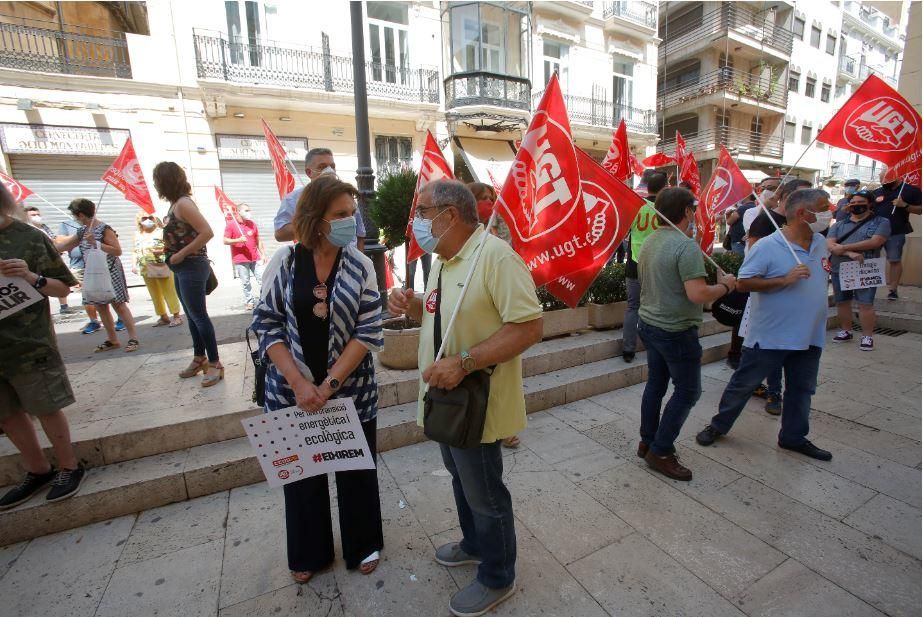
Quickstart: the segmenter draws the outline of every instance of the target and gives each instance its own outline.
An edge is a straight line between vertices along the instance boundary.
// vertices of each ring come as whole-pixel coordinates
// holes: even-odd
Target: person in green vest
[[[627,293],[627,306],[623,328],[623,344],[622,357],[625,362],[630,363],[635,359],[637,344],[637,333],[641,293],[641,287],[638,275],[637,258],[645,241],[661,224],[653,204],[658,193],[667,186],[668,179],[665,173],[657,171],[650,171],[645,173],[648,193],[645,203],[639,211],[631,226],[629,235],[630,241],[625,270]]]

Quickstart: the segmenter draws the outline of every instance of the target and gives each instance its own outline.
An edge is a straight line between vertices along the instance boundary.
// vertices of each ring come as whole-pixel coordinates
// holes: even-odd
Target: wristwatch
[[[327,384],[333,392],[337,392],[340,388],[341,384],[340,380],[332,376],[328,376],[323,383]]]
[[[465,350],[461,352],[461,367],[466,373],[470,373],[474,371],[476,367],[475,359],[471,356],[469,352]]]
[[[33,287],[37,290],[41,289],[47,285],[48,280],[44,275],[39,275],[35,282],[33,283]]]

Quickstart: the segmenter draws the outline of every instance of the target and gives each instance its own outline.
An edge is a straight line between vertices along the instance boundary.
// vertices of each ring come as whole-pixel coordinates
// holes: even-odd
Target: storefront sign
[[[270,160],[265,138],[263,136],[231,135],[220,135],[216,135],[218,156],[220,160]],[[279,139],[289,159],[301,168],[299,161],[304,161],[307,150],[307,140],[303,138],[281,137]]]
[[[6,154],[40,154],[96,156],[118,156],[129,135],[129,130],[89,127],[80,127],[0,123],[0,145]]]

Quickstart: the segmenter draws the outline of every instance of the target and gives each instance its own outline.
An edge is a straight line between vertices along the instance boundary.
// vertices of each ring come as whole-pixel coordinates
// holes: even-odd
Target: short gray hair
[[[331,149],[322,147],[312,148],[306,153],[305,162],[306,167],[310,167],[312,159],[316,156],[333,156],[333,153]]]
[[[789,195],[785,203],[785,213],[787,218],[793,216],[798,209],[807,209],[822,200],[827,201],[830,195],[825,191],[820,189],[801,189],[795,191]]]
[[[437,207],[444,207],[451,206],[457,209],[462,220],[471,225],[477,225],[479,222],[476,199],[470,189],[460,181],[442,178],[428,183],[423,187],[423,191],[432,193],[433,205]]]

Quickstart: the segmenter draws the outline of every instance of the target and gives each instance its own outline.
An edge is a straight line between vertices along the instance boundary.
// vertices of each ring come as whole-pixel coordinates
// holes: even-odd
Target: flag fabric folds
[[[454,177],[450,167],[431,132],[427,131],[422,158],[421,169],[418,175],[416,187],[410,211],[406,230],[407,244],[407,252],[406,259],[408,263],[420,258],[424,253],[414,238],[412,231],[412,225],[415,215],[418,196],[421,189],[426,183],[443,178],[453,179]]]
[[[602,167],[617,179],[624,182],[630,179],[633,172],[632,164],[629,159],[631,155],[627,138],[627,131],[624,119],[622,119],[613,134],[613,139],[605,158],[602,163]]]
[[[295,178],[287,167],[285,150],[281,143],[274,134],[265,120],[261,119],[261,123],[266,141],[271,163],[274,171],[275,179],[280,199],[284,199],[284,197],[293,191],[295,187]]]
[[[119,155],[104,173],[101,179],[122,193],[127,200],[133,202],[149,214],[154,214],[155,209],[130,137],[129,136]]]
[[[18,203],[24,200],[34,193],[24,185],[16,180],[12,177],[0,172],[0,183],[2,183],[12,195],[14,201]]]

